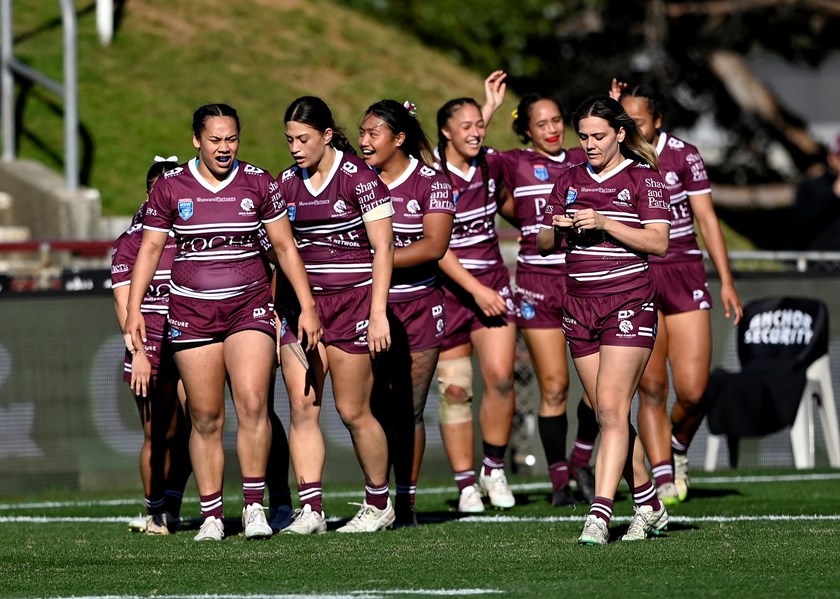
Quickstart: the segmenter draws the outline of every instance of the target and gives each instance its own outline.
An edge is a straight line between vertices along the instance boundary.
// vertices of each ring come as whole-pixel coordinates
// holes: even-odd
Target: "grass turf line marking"
[[[405,589],[401,590],[372,590],[352,591],[344,593],[291,594],[274,595],[264,594],[227,594],[165,595],[154,595],[155,599],[304,599],[316,597],[322,597],[332,599],[380,599],[389,595],[406,595],[429,596],[458,597],[491,594],[501,594],[505,592],[497,589]],[[52,599],[149,599],[145,596],[135,595],[90,595],[86,596],[58,597]]]
[[[669,514],[669,522],[692,524],[705,522],[720,523],[755,522],[840,521],[840,514],[811,515],[803,514],[792,515],[778,514],[747,516],[682,516]],[[518,523],[581,523],[587,514],[567,516],[468,516],[458,517],[455,511],[452,519],[435,519],[433,523],[444,522],[501,524]],[[132,517],[69,517],[59,516],[55,517],[37,516],[1,516],[0,524],[13,523],[47,524],[58,523],[108,523],[125,525]],[[614,516],[610,521],[615,523],[629,522],[632,518],[628,516]],[[340,518],[328,518],[329,521],[342,521],[347,520]],[[421,514],[419,518],[422,524],[424,520]]]
[[[840,480],[840,473],[817,473],[813,474],[734,476],[691,476],[692,485],[737,483],[744,484],[757,483],[802,482],[833,480]],[[143,500],[133,499],[124,499],[71,501],[49,501],[22,503],[8,503],[0,504],[0,510],[25,509],[50,509],[72,507],[89,507],[131,505],[141,505]],[[510,485],[512,490],[522,492],[547,490],[551,489],[550,482],[543,482],[523,483]],[[427,495],[455,493],[456,487],[434,487],[417,489],[417,493]],[[363,491],[343,491],[341,492],[323,492],[325,498],[356,498],[363,495]],[[230,495],[223,498],[225,502],[235,502],[241,500],[241,495]],[[198,497],[184,497],[184,503],[198,503]]]

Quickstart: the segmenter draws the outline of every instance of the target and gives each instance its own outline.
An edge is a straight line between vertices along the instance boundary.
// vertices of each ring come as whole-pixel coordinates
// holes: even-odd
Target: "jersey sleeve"
[[[167,180],[163,179],[158,181],[153,188],[148,200],[145,205],[145,210],[143,216],[144,228],[157,231],[168,232],[170,231],[174,222],[177,209],[177,201],[173,200],[171,190]]]
[[[443,214],[455,215],[456,210],[452,192],[452,186],[445,176],[427,166],[421,166],[421,173],[426,174],[423,169],[427,170],[430,177],[424,195],[425,200],[424,205],[424,214],[442,213]]]
[[[112,248],[111,271],[111,278],[112,288],[130,284],[133,269],[139,249],[142,236],[142,228],[139,226],[133,226],[117,238]]]
[[[540,226],[544,228],[552,227],[552,219],[555,214],[564,215],[566,211],[566,205],[568,201],[574,202],[576,198],[577,192],[571,185],[571,181],[569,176],[567,176],[571,169],[566,169],[557,179],[547,199],[546,205],[541,217]]]
[[[638,212],[640,222],[643,226],[647,224],[662,223],[671,224],[670,197],[666,186],[660,174],[655,169],[639,168],[639,172],[637,192]]]
[[[271,223],[287,216],[287,206],[279,182],[266,173],[260,179],[259,183],[260,189],[265,191],[264,200],[260,214],[260,219],[262,223]]]
[[[689,196],[694,195],[699,195],[712,192],[705,164],[697,148],[691,144],[686,144],[683,155],[683,168],[682,179],[686,192]]]
[[[364,165],[364,168],[360,168],[351,176],[353,188],[353,196],[359,207],[363,220],[367,222],[393,216],[394,212],[388,188],[383,184],[376,172]]]

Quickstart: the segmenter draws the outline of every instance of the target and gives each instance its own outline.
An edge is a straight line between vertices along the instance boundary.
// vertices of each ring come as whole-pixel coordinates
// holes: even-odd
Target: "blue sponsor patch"
[[[534,306],[529,303],[525,301],[521,301],[520,312],[522,316],[525,320],[530,320],[534,318],[536,314]]]
[[[547,181],[549,178],[549,174],[548,170],[546,166],[537,164],[534,167],[533,171],[535,178],[541,181]]]
[[[286,335],[287,327],[287,321],[285,317],[282,317],[281,320],[280,336],[281,338]]]
[[[452,196],[453,204],[457,206],[458,199],[460,194],[459,190],[453,188],[452,191]]]
[[[296,212],[296,205],[292,204],[291,205],[287,205],[287,208],[290,221],[294,221],[295,220]]]
[[[193,204],[193,200],[180,200],[178,203],[178,211],[180,218],[184,220],[188,220],[192,217],[194,213]]]
[[[182,332],[178,329],[172,328],[170,330],[170,337],[171,339],[175,339],[181,336]]]
[[[570,204],[574,203],[577,197],[578,193],[576,189],[570,186],[567,191],[566,198],[566,204]]]

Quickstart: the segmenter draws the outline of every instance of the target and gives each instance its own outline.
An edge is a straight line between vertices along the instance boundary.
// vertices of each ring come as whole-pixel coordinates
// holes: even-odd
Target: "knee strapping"
[[[440,395],[439,408],[439,424],[452,424],[472,422],[472,408],[471,404],[473,395],[472,384],[473,371],[471,359],[467,357],[439,361],[437,372],[437,378]]]

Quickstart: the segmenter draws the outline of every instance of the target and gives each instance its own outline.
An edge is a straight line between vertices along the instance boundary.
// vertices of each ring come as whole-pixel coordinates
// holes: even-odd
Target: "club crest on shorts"
[[[194,215],[193,200],[178,200],[178,211],[179,217],[183,220],[188,220]]]
[[[530,320],[534,318],[536,314],[534,306],[526,301],[522,301],[520,307],[520,311],[522,318],[526,320]]]
[[[533,168],[533,173],[535,178],[541,181],[547,181],[549,178],[549,174],[548,170],[546,166],[541,164],[535,164]]]

